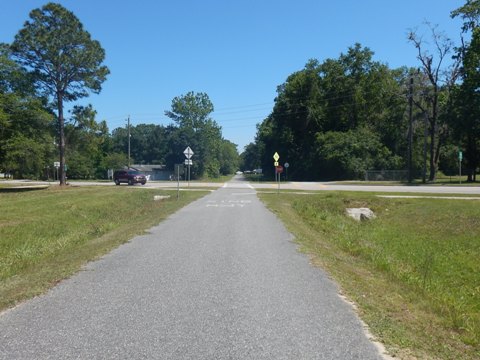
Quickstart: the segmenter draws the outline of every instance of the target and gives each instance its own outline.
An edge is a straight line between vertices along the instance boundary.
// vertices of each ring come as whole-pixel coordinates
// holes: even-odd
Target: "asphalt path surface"
[[[258,199],[252,185],[234,179],[214,192],[182,209],[143,235],[133,239],[99,260],[89,264],[78,274],[62,282],[46,294],[26,302],[0,315],[0,359],[285,359],[382,359],[380,353],[367,336],[352,307],[340,298],[337,287],[323,271],[311,265],[307,256],[298,252],[291,236],[280,222]]]

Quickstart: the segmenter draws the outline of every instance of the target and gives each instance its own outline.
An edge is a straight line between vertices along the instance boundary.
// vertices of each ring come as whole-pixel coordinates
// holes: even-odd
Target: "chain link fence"
[[[408,170],[366,170],[365,173],[365,181],[408,181]]]

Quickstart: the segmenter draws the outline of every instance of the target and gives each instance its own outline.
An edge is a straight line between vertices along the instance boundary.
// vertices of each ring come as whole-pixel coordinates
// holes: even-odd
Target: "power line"
[[[215,111],[212,113],[218,115],[233,114],[239,113],[252,112],[266,110],[271,109],[271,107],[265,107],[263,108],[254,109],[246,110],[238,110],[236,111],[220,112]]]
[[[228,110],[238,109],[245,108],[261,106],[270,105],[274,103],[274,102],[271,101],[271,102],[255,104],[246,105],[242,105],[230,107],[220,108],[215,110],[215,112],[219,111]]]
[[[258,119],[258,123],[264,121],[273,111],[275,105],[279,104],[278,100],[274,102],[251,104],[220,108],[212,113],[214,119],[219,125],[224,123],[239,122]],[[347,107],[355,105],[355,101],[336,103],[338,104],[331,104],[333,101],[351,98],[355,95],[355,91],[349,91],[341,95],[337,95],[328,97],[322,96],[319,97],[319,109],[326,111],[341,107]],[[135,114],[131,114],[132,121],[138,122],[153,121],[163,123],[174,124],[170,118],[166,117],[164,113],[139,113]],[[293,109],[289,109],[285,111],[275,111],[274,114],[280,116],[300,115],[308,113],[311,110],[307,108],[305,110]],[[294,102],[289,102],[289,107],[295,106],[302,107],[308,106],[305,102],[312,99],[308,94],[306,97],[297,97]],[[228,118],[229,115],[236,114],[246,114],[254,112],[261,112],[267,110],[271,110],[269,114],[262,114],[242,117]],[[126,116],[118,116],[102,119],[108,121],[116,119],[123,120]],[[240,124],[239,127],[245,127],[246,125]],[[265,105],[274,105],[271,107],[265,107]]]
[[[222,125],[222,129],[240,128],[251,127],[255,126],[255,127],[259,124],[257,123],[253,124],[237,125],[232,126],[228,126],[224,127]]]
[[[263,103],[242,105],[222,108],[216,110],[211,114],[217,115],[221,115],[259,111],[271,109],[273,107],[265,107],[265,105],[274,105],[278,102],[269,102],[267,103]],[[166,119],[164,112],[162,113],[142,113],[130,114],[132,118],[144,120],[155,120],[161,118]],[[346,94],[341,96],[323,97],[320,98],[321,101],[328,101],[351,97],[355,93],[352,91]],[[108,121],[111,120],[124,119],[129,115],[125,114],[112,117],[102,119]],[[305,97],[301,97],[294,99],[298,102],[306,100],[310,100],[309,94]],[[256,109],[248,109],[259,106],[263,106]],[[235,110],[237,109],[246,109],[244,110]],[[234,110],[236,111],[229,111]]]

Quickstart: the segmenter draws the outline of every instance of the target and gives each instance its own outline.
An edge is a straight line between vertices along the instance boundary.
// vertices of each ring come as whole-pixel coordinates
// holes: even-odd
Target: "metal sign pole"
[[[278,186],[277,191],[277,195],[279,194],[280,190],[280,171],[279,173],[276,169],[277,179]]]
[[[180,182],[179,178],[180,174],[180,167],[181,166],[177,165],[177,200],[179,200],[179,196]]]
[[[461,165],[463,157],[463,155],[462,151],[459,151],[459,158],[458,156],[459,160],[459,182],[461,185],[461,167],[462,167]]]
[[[192,157],[194,153],[192,149],[188,146],[187,147],[184,151],[184,154],[187,159],[186,161],[189,161],[187,162],[188,168],[188,188],[190,185],[190,173],[191,157]]]
[[[461,185],[461,175],[462,177],[461,168],[461,164],[462,160],[460,158],[459,161],[459,182]]]
[[[277,194],[279,194],[280,188],[280,176],[279,165],[278,161],[280,157],[278,153],[276,151],[274,155],[273,155],[275,170],[276,181],[278,181],[278,185]],[[277,177],[278,175],[278,179]]]

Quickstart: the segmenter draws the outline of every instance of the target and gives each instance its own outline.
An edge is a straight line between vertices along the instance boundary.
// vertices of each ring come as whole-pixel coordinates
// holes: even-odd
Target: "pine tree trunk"
[[[60,163],[59,174],[60,186],[66,185],[65,162],[65,139],[64,126],[63,103],[63,95],[60,91],[57,94],[58,117],[59,129],[59,145]]]

